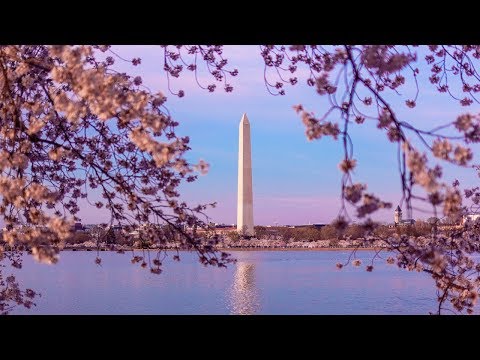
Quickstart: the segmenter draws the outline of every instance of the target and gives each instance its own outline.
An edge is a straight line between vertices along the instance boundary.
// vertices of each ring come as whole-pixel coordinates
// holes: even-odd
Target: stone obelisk
[[[253,207],[253,197],[252,174],[251,147],[250,124],[246,114],[243,114],[239,127],[239,146],[238,169],[238,189],[237,212],[237,230],[238,232],[247,236],[254,236]]]

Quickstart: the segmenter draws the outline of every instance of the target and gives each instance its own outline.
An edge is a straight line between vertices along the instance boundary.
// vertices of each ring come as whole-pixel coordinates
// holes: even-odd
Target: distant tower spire
[[[402,219],[402,211],[400,207],[398,205],[394,213],[394,220],[395,224],[397,224],[401,223]]]

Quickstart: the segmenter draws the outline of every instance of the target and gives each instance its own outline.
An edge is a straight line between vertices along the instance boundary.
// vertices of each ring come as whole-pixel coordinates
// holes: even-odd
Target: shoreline
[[[352,250],[360,251],[375,251],[380,250],[383,248],[375,247],[361,247],[357,248],[353,247],[335,247],[329,248],[319,247],[315,248],[293,247],[280,247],[276,248],[268,247],[260,247],[258,248],[247,247],[243,248],[219,248],[215,251],[231,252],[242,251],[354,251]],[[121,249],[126,252],[133,251],[177,251],[176,249],[151,249],[133,248],[128,249]],[[81,251],[79,252],[88,251],[95,252],[98,248],[67,248],[60,251]],[[113,250],[101,248],[97,251],[104,252],[116,252],[119,250]],[[195,251],[190,249],[178,249],[178,251]]]
[[[260,248],[234,248],[218,249],[221,251],[334,251],[361,250],[365,250],[374,251],[380,248],[368,247],[363,247],[359,248],[351,247],[337,247],[327,248],[321,247],[313,248],[293,247],[277,248],[264,247]]]

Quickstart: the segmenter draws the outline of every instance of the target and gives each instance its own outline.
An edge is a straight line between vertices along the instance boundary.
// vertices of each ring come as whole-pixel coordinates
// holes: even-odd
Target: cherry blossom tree
[[[143,234],[160,249],[156,256],[146,258],[134,254],[132,261],[156,274],[161,273],[163,244],[174,239],[178,249],[191,249],[197,252],[200,262],[206,265],[223,266],[232,261],[228,254],[215,251],[218,236],[208,236],[209,222],[203,211],[210,205],[190,206],[180,200],[177,188],[182,181],[191,182],[197,178],[196,172],[206,173],[209,165],[202,160],[197,164],[189,164],[183,156],[189,149],[189,137],[177,137],[174,130],[178,124],[169,114],[165,106],[166,97],[161,93],[152,93],[143,87],[141,78],[117,72],[111,67],[120,57],[111,52],[105,58],[104,53],[109,51],[109,46],[0,46],[0,170],[0,214],[4,217],[3,245],[0,249],[0,260],[18,268],[22,267],[20,251],[27,250],[40,262],[55,263],[79,211],[79,201],[83,199],[96,208],[105,207],[111,215],[110,225],[123,225],[125,238],[142,224],[166,226],[172,231],[148,231]],[[7,313],[14,305],[32,306],[36,294],[32,289],[21,290],[13,276],[0,277],[0,312]],[[195,58],[199,55],[208,66],[213,67],[212,75],[218,78],[226,63],[218,59],[219,47],[208,47],[205,54],[203,48],[191,47],[187,50]],[[178,77],[179,67],[169,65],[167,60],[165,67],[171,77]],[[102,200],[90,201],[91,195],[100,194]],[[140,65],[141,59],[131,59],[132,65]],[[196,229],[206,230],[200,238]],[[178,59],[171,52],[167,59]],[[102,260],[98,256],[95,261],[100,264]]]
[[[345,155],[339,166],[343,174],[341,186],[341,207],[336,226],[343,230],[351,219],[346,204],[355,211],[357,217],[365,219],[363,226],[371,235],[376,225],[369,216],[379,209],[390,208],[391,204],[366,191],[367,185],[353,180],[356,161],[353,151],[353,143],[349,133],[350,128],[371,121],[384,131],[386,140],[397,144],[398,169],[401,180],[402,199],[411,218],[414,200],[430,204],[433,216],[461,218],[466,213],[473,210],[463,205],[463,197],[472,199],[473,206],[478,206],[480,199],[479,188],[465,189],[463,196],[457,180],[452,184],[442,183],[442,166],[438,163],[429,165],[429,156],[463,167],[469,166],[478,172],[478,168],[471,164],[473,153],[470,146],[480,141],[480,114],[465,112],[446,124],[439,124],[433,129],[421,129],[417,124],[400,117],[391,99],[402,96],[402,89],[414,83],[415,91],[412,97],[403,99],[405,108],[415,108],[419,93],[430,86],[466,107],[479,103],[480,77],[478,70],[480,63],[480,46],[430,46],[421,48],[414,46],[347,46],[260,46],[266,70],[273,70],[276,81],[272,82],[266,75],[265,82],[268,90],[273,94],[285,95],[284,83],[296,84],[299,80],[295,75],[301,66],[308,68],[307,84],[315,88],[319,96],[327,97],[330,105],[320,117],[298,105],[294,107],[305,126],[307,139],[311,140],[329,136],[340,140]],[[429,273],[436,284],[438,299],[438,315],[444,310],[472,313],[478,297],[480,282],[480,263],[473,257],[480,251],[479,222],[466,222],[449,231],[439,231],[437,222],[430,236],[416,239],[405,235],[384,237],[385,248],[377,251],[371,262],[365,266],[367,271],[371,271],[382,250],[394,253],[385,260],[390,264],[396,264],[401,268]],[[417,80],[420,60],[430,67],[429,84],[420,84]],[[361,264],[354,251],[346,263]],[[414,138],[422,145],[422,149],[414,145]],[[418,57],[419,50],[425,53],[423,60]],[[371,242],[377,239],[372,235],[366,238]],[[341,268],[346,264],[337,264]]]
[[[103,200],[90,203],[94,207],[105,208],[111,213],[111,223],[125,226],[125,236],[146,222],[151,230],[166,225],[170,231],[146,231],[144,235],[161,249],[153,260],[134,254],[132,262],[137,262],[154,273],[161,273],[164,244],[173,237],[179,248],[195,249],[202,264],[224,266],[232,260],[228,254],[216,251],[217,236],[210,232],[205,211],[208,205],[191,206],[179,200],[177,188],[182,181],[191,182],[196,179],[195,170],[204,173],[208,170],[208,163],[189,164],[184,157],[189,141],[188,137],[177,137],[174,130],[178,124],[168,113],[165,94],[152,92],[142,86],[142,79],[117,72],[113,66],[116,61],[128,61],[138,67],[142,59],[124,59],[107,46],[1,46],[0,51],[0,137],[1,143],[0,212],[5,219],[4,242],[0,255],[14,266],[22,267],[18,251],[28,249],[37,260],[54,264],[77,216],[80,198],[90,202],[91,194],[101,194]],[[420,91],[430,86],[466,107],[478,103],[480,46],[304,46],[279,46],[267,45],[258,47],[265,64],[265,86],[272,95],[285,95],[287,87],[307,83],[322,97],[328,98],[330,106],[319,116],[299,105],[293,106],[305,126],[307,139],[315,140],[328,136],[338,139],[344,154],[339,166],[342,173],[340,213],[334,225],[340,230],[345,229],[351,218],[351,209],[362,219],[367,241],[379,240],[373,231],[377,225],[370,217],[374,212],[392,205],[367,190],[367,184],[356,181],[354,171],[357,166],[350,129],[372,121],[385,133],[386,141],[396,144],[402,199],[411,217],[414,201],[430,204],[434,217],[461,218],[468,210],[463,203],[465,197],[478,206],[480,199],[480,188],[461,190],[457,180],[453,185],[442,181],[441,161],[463,167],[472,166],[473,153],[470,146],[480,140],[479,114],[464,112],[447,124],[440,124],[432,129],[425,129],[399,116],[399,110],[390,99],[400,97],[406,108],[415,108]],[[387,262],[408,270],[426,272],[433,278],[438,291],[438,314],[445,310],[471,313],[477,300],[480,283],[480,264],[473,256],[479,252],[479,223],[468,221],[448,231],[440,230],[436,221],[431,236],[413,238],[403,235],[386,236],[383,240],[385,247],[378,250],[365,270],[372,271],[382,252],[387,251]],[[198,85],[213,93],[219,83],[226,93],[234,90],[229,81],[239,73],[236,69],[228,69],[221,45],[202,46],[159,46],[164,58],[163,65],[170,93],[180,97],[186,95],[183,90],[175,90],[171,80],[191,71]],[[16,304],[31,307],[36,293],[29,289],[22,291],[13,277],[0,278],[0,311],[7,312]],[[429,66],[431,75],[427,84],[417,82],[421,60]],[[201,84],[197,75],[200,66],[205,67],[212,77],[212,84]],[[415,91],[412,96],[404,98],[400,90],[413,83]],[[354,250],[345,264],[360,265]],[[200,237],[196,229],[206,230]]]
[[[433,158],[462,167],[470,167],[480,175],[479,168],[471,163],[473,156],[471,145],[480,142],[480,115],[466,111],[447,124],[438,124],[432,129],[422,129],[418,124],[400,117],[392,99],[400,98],[407,109],[415,108],[420,92],[430,87],[466,107],[479,103],[480,81],[480,46],[469,45],[429,46],[323,46],[307,45],[283,46],[265,45],[258,48],[265,65],[264,79],[267,90],[273,95],[285,95],[287,87],[305,83],[315,89],[319,96],[328,98],[329,105],[319,117],[299,105],[293,106],[304,124],[307,140],[318,140],[327,135],[338,140],[343,148],[344,156],[338,167],[342,173],[340,213],[335,223],[338,230],[345,230],[351,219],[348,209],[353,209],[357,218],[364,219],[363,228],[369,234],[366,241],[372,243],[380,238],[372,233],[378,225],[370,218],[374,212],[383,208],[391,208],[392,204],[367,191],[367,184],[354,181],[354,170],[357,164],[349,131],[354,126],[360,126],[366,122],[373,122],[384,132],[386,140],[397,145],[398,170],[401,181],[402,202],[406,205],[408,217],[412,215],[414,200],[431,205],[433,216],[461,219],[463,214],[477,210],[480,203],[480,188],[464,189],[463,195],[457,180],[452,185],[442,181],[442,167],[440,163],[429,163]],[[388,252],[387,263],[406,269],[429,273],[437,286],[438,306],[436,313],[440,314],[443,310],[472,313],[478,297],[480,282],[480,263],[474,258],[480,249],[479,235],[480,223],[468,221],[464,223],[457,221],[458,226],[448,231],[440,230],[436,221],[431,236],[416,239],[406,235],[388,236],[382,238],[385,247],[377,251],[371,262],[365,266],[371,272],[382,251]],[[430,69],[429,83],[419,83],[419,62],[424,62]],[[359,267],[361,263],[354,250],[346,263],[336,265],[340,268],[350,263]],[[166,50],[166,58],[174,61],[179,52]],[[413,84],[415,91],[408,97],[402,94],[403,90]],[[472,207],[463,206],[464,198],[471,199]],[[421,146],[415,145],[414,138]]]

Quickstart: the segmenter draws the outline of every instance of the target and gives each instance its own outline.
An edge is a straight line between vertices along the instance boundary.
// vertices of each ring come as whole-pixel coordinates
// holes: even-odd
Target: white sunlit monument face
[[[253,196],[252,173],[251,148],[250,124],[246,114],[243,114],[239,127],[239,147],[238,170],[238,189],[237,212],[237,231],[245,235],[250,236],[254,236],[253,207]]]

